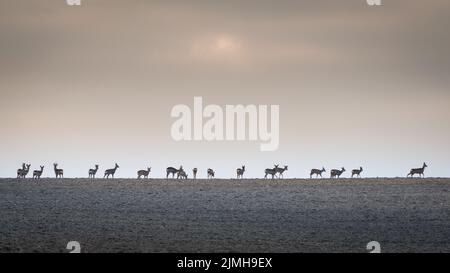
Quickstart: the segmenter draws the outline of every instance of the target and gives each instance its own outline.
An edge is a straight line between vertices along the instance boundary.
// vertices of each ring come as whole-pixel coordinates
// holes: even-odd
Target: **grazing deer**
[[[44,166],[40,166],[40,170],[34,170],[33,175],[33,179],[40,179],[42,174],[43,174]]]
[[[419,168],[411,169],[410,173],[406,176],[408,177],[411,176],[411,179],[415,174],[419,174],[419,177],[421,177],[425,178],[424,172],[426,167],[428,167],[426,163],[423,163],[423,164],[422,168]]]
[[[95,165],[95,169],[90,169],[89,172],[89,178],[95,178],[97,172],[99,168],[99,165]]]
[[[341,175],[346,171],[344,167],[343,166],[341,170],[339,170],[335,169],[331,170],[331,176],[329,177],[334,178],[340,178]]]
[[[284,178],[283,174],[287,169],[288,171],[288,166],[284,166],[284,168],[279,168],[278,165],[275,165],[275,169],[278,174],[279,172],[279,178]]]
[[[278,165],[274,165],[274,168],[272,169],[269,168],[265,169],[265,177],[263,178],[267,179],[267,176],[270,175],[272,176],[272,179],[274,179],[275,175],[276,177]]]
[[[26,164],[22,170],[19,169],[18,172],[18,178],[26,178],[26,177],[28,174],[31,166],[30,164]]]
[[[245,171],[245,166],[242,166],[242,168],[238,168],[236,171],[237,173],[237,179],[241,178],[242,180],[243,176],[243,175]]]
[[[181,168],[180,169],[178,172],[177,179],[188,179],[188,177],[185,171]]]
[[[356,169],[352,170],[352,177],[351,175],[352,179],[356,174],[357,177],[361,177],[361,175],[360,175],[363,170],[363,169],[361,166],[360,169]]]
[[[191,171],[193,171],[193,179],[196,179],[196,177],[198,170],[199,169],[195,168]]]
[[[210,179],[214,178],[215,174],[215,173],[210,167],[207,171],[207,178]]]
[[[105,171],[104,176],[104,178],[107,178],[108,179],[111,175],[113,179],[115,174],[115,173],[119,167],[120,166],[116,163],[115,162],[115,167],[113,169],[109,169]]]
[[[312,169],[310,173],[310,179],[312,179],[312,176],[315,175],[316,175],[316,177],[317,179],[319,175],[322,179],[322,173],[327,171],[325,170],[324,166],[321,170],[317,169]]]
[[[140,170],[137,172],[138,176],[138,179],[141,179],[141,177],[145,177],[143,178],[148,179],[148,177],[151,171],[151,167],[148,167],[147,170]]]
[[[180,166],[180,169],[177,169],[173,167],[168,167],[166,170],[166,179],[168,179],[170,173],[171,175],[172,173],[172,177],[173,179],[176,173],[178,178],[179,171],[183,170],[182,166]]]
[[[56,163],[54,163],[54,170],[56,178],[63,178],[63,173],[64,173],[63,169],[59,169],[57,168],[58,164]]]

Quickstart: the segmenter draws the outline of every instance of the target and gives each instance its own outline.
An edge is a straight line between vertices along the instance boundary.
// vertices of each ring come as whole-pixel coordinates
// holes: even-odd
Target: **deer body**
[[[242,166],[242,168],[238,168],[236,171],[237,175],[237,179],[241,178],[242,180],[243,176],[243,175],[245,171],[245,166]]]
[[[114,168],[113,169],[109,169],[105,171],[104,176],[104,178],[107,178],[108,179],[111,175],[113,179],[115,174],[115,173],[119,167],[120,166],[116,163]]]
[[[45,166],[40,166],[41,169],[39,170],[34,170],[33,175],[33,179],[40,179],[43,173],[44,167]]]
[[[410,173],[407,176],[407,177],[411,176],[412,178],[415,174],[419,174],[419,176],[424,178],[425,177],[424,174],[425,168],[428,167],[426,163],[423,163],[423,164],[422,168],[419,168],[411,169]]]
[[[269,175],[273,176],[272,177],[273,180],[274,178],[277,173],[277,169],[278,165],[274,165],[276,166],[272,169],[269,168],[265,169],[265,177],[263,178],[267,179],[268,174]]]
[[[329,177],[334,178],[340,178],[341,175],[346,171],[345,168],[343,168],[340,170],[335,169],[331,170],[331,176]]]
[[[89,178],[95,178],[97,172],[99,168],[99,165],[95,165],[95,169],[90,169],[89,172]]]
[[[361,175],[360,175],[363,170],[363,169],[361,166],[360,169],[356,169],[352,170],[352,178],[356,175],[357,177],[361,177]]]
[[[187,179],[188,177],[185,171],[181,168],[180,169],[178,172],[177,179]]]
[[[322,173],[327,171],[325,170],[324,166],[321,170],[317,169],[312,169],[310,173],[310,179],[311,179],[313,175],[317,175],[316,176],[317,179],[319,175],[322,179]]]
[[[210,167],[207,171],[207,178],[210,179],[214,178],[215,174],[214,169],[213,171]]]
[[[64,173],[63,169],[58,169],[57,166],[58,168],[58,164],[56,163],[54,163],[54,170],[56,178],[63,178],[63,173]]]
[[[24,164],[23,167],[23,169],[19,169],[18,172],[18,177],[16,178],[26,178],[27,174],[28,175],[31,165],[29,164]]]
[[[275,167],[276,173],[278,173],[280,178],[284,178],[283,174],[287,169],[288,171],[288,166],[284,166],[284,168],[279,168],[277,164]]]
[[[143,177],[147,179],[151,171],[151,167],[148,167],[147,170],[140,170],[137,172],[138,176],[138,179],[142,179],[140,178]]]

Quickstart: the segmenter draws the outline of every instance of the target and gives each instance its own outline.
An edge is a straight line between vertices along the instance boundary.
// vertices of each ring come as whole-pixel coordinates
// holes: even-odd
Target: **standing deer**
[[[182,166],[180,166],[180,169],[177,169],[173,167],[168,167],[166,170],[166,179],[168,179],[170,173],[171,175],[172,173],[172,177],[173,179],[176,173],[178,177],[178,175],[180,170],[183,170]]]
[[[40,166],[40,170],[34,170],[33,175],[33,179],[40,179],[43,173],[44,167],[45,166]]]
[[[147,170],[140,170],[137,172],[138,176],[138,179],[141,179],[141,177],[145,177],[143,178],[148,179],[148,177],[151,171],[151,167],[148,167]]]
[[[99,165],[95,165],[95,169],[90,169],[89,172],[89,178],[95,178],[97,172],[99,168]]]
[[[120,166],[116,163],[115,162],[115,167],[113,169],[109,169],[105,171],[104,176],[104,178],[107,178],[108,179],[111,175],[113,179],[115,174],[115,173],[119,167]]]
[[[191,171],[193,171],[193,179],[196,179],[196,177],[198,170],[199,169],[195,168]]]
[[[331,170],[331,176],[329,177],[334,178],[340,178],[341,175],[346,171],[344,167],[343,166],[341,170],[339,170],[335,169]]]
[[[285,165],[284,168],[279,168],[278,165],[275,165],[275,169],[278,174],[279,174],[279,178],[284,178],[283,174],[287,169],[288,171],[288,166]]]
[[[265,177],[263,178],[267,179],[268,174],[269,175],[273,176],[272,177],[273,180],[274,178],[277,173],[277,171],[278,165],[275,165],[273,169],[268,168],[266,169],[265,170]]]
[[[361,172],[363,172],[363,168],[361,166],[360,169],[356,169],[352,170],[352,177],[351,175],[352,179],[356,174],[357,177],[361,177]]]
[[[31,165],[29,164],[25,164],[25,165],[21,171],[19,168],[18,173],[18,178],[26,178],[27,174],[28,175]]]
[[[21,178],[21,174],[26,170],[26,164],[24,163],[22,163],[22,168],[18,169],[17,172],[17,178]]]
[[[214,169],[213,171],[210,167],[207,171],[207,178],[210,179],[214,178],[215,174]]]
[[[408,173],[407,177],[411,176],[411,179],[415,174],[419,174],[419,177],[421,177],[425,178],[424,172],[426,167],[428,167],[426,163],[423,163],[423,164],[422,168],[419,168],[411,169],[409,175]]]
[[[327,171],[325,170],[324,166],[321,170],[317,169],[312,169],[310,173],[310,179],[312,179],[312,176],[315,175],[316,175],[316,177],[317,179],[319,175],[322,179],[322,173]]]
[[[63,178],[63,173],[64,173],[63,169],[58,169],[57,166],[58,168],[58,164],[56,163],[54,163],[54,170],[56,178]]]
[[[245,166],[245,165],[241,167],[243,168],[238,168],[236,171],[237,175],[237,179],[241,178],[242,180],[243,176],[243,175],[245,171]]]

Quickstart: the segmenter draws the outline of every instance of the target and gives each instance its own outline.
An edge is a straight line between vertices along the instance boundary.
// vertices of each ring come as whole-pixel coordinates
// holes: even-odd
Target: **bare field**
[[[83,252],[366,252],[366,244],[374,240],[380,242],[383,252],[450,252],[450,179],[379,179],[304,180],[299,179],[271,180],[194,180],[181,181],[160,179],[134,180],[43,179],[38,182],[32,180],[0,179],[0,252],[68,252],[65,245],[70,241],[80,241]]]

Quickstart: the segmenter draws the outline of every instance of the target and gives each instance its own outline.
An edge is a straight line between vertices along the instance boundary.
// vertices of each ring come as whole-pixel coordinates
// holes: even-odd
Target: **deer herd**
[[[274,165],[274,168],[269,168],[265,169],[264,179],[268,178],[269,175],[272,180],[276,178],[280,179],[284,178],[283,173],[288,170],[288,165],[281,168],[277,165]],[[185,171],[181,165],[179,168],[169,167],[166,170],[166,180],[171,176],[172,179],[184,179],[188,179],[188,175]],[[421,178],[425,177],[424,173],[427,166],[425,162],[421,168],[415,168],[411,169],[407,176],[411,178],[417,175]],[[29,164],[23,163],[21,168],[17,170],[17,179],[25,179],[30,170],[31,165]],[[323,178],[322,174],[326,172],[325,168],[323,166],[322,169],[312,169],[310,173],[310,179],[316,178]],[[151,167],[147,167],[149,168],[137,171],[137,179],[148,179],[151,171]],[[116,163],[114,168],[105,170],[103,178],[109,179],[114,177],[119,165]],[[340,178],[342,174],[347,170],[343,167],[340,169],[332,169],[330,172],[330,178]],[[54,162],[54,173],[56,178],[64,178],[64,170],[58,168],[58,164]],[[244,164],[242,167],[236,169],[236,179],[243,179],[246,169]],[[95,164],[95,168],[88,170],[88,177],[95,179],[100,166]],[[40,166],[40,170],[33,170],[33,179],[40,179],[44,171],[44,166]],[[351,173],[351,178],[355,177],[360,178],[363,171],[362,166],[358,169],[353,169]],[[207,170],[207,179],[211,179],[215,178],[215,171],[209,167]],[[193,180],[197,179],[198,168],[192,168]]]

